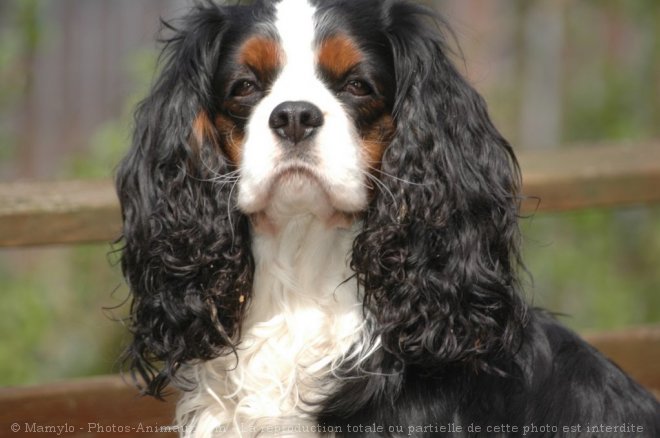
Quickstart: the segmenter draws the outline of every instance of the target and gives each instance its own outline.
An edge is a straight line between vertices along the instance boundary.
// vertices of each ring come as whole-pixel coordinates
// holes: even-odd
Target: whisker
[[[232,243],[236,242],[235,241],[235,232],[233,223],[232,218],[232,212],[239,208],[234,209],[232,206],[233,192],[238,183],[238,179],[232,184],[227,201],[227,216],[230,230],[231,230]]]
[[[225,177],[230,178],[236,178],[240,176],[240,169],[237,169],[223,174],[211,169],[209,169],[209,171],[216,174],[215,178]]]
[[[389,196],[392,200],[393,204],[397,205],[397,200],[396,198],[390,189],[381,181],[376,177],[368,172],[363,172],[366,177],[371,181],[375,182],[375,187],[382,193],[389,195]]]
[[[426,186],[427,184],[422,183],[418,183],[406,180],[387,173],[379,169],[372,166],[368,166],[369,169],[375,172],[379,173],[384,176],[386,176],[400,182],[407,184],[418,186]]]
[[[200,160],[205,169],[212,175],[210,178],[198,178],[194,176],[186,174],[187,176],[201,182],[210,182],[214,183],[219,181],[221,182],[238,180],[240,177],[240,169],[226,173],[221,173],[209,166],[207,162],[202,158]],[[180,164],[180,169],[185,171]]]
[[[233,113],[230,111],[229,110],[229,114],[232,118],[240,120],[249,120],[249,117],[242,117]],[[243,106],[248,107],[247,105],[243,105]]]
[[[234,131],[236,128],[236,126],[232,126],[232,127],[229,133],[229,141],[232,145],[236,145],[236,143],[234,139]]]
[[[240,180],[240,171],[236,170],[225,174],[218,174],[207,181],[208,182],[224,184],[229,183],[235,183]]]

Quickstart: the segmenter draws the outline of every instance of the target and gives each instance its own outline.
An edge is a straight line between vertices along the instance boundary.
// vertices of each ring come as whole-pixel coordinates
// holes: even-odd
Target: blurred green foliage
[[[118,273],[110,268],[106,257],[107,247],[97,246],[82,246],[74,248],[57,248],[11,251],[15,264],[0,259],[0,282],[2,289],[0,296],[0,306],[2,313],[0,320],[0,384],[22,384],[56,380],[64,378],[108,373],[112,370],[117,371],[116,361],[120,351],[120,343],[125,334],[114,311],[103,307],[117,306],[127,294],[125,290],[118,290],[113,293],[113,288],[120,284]]]
[[[134,91],[125,101],[119,118],[108,120],[99,127],[91,137],[87,150],[82,154],[72,157],[69,168],[65,170],[67,176],[81,178],[108,178],[114,174],[114,168],[118,163],[130,144],[133,125],[132,115],[135,107],[140,100],[146,93],[157,67],[157,53],[145,50],[136,50],[126,61],[124,68],[130,81],[136,85]]]
[[[660,136],[660,47],[660,3],[655,0],[642,0],[633,2],[607,1],[597,7],[588,3],[577,3],[566,18],[568,35],[578,43],[567,46],[566,62],[574,67],[564,77],[564,85],[563,138],[564,142],[647,138]],[[606,38],[603,31],[596,31],[607,21],[616,21]],[[636,30],[632,35],[624,35],[621,26]]]
[[[576,329],[606,329],[660,321],[660,207],[651,206],[614,210],[594,210],[536,216],[521,223],[525,241],[525,260],[535,282],[528,289],[537,305],[565,315],[564,322]],[[642,0],[637,2],[574,3],[567,19],[568,45],[565,56],[562,142],[566,144],[589,142],[633,141],[660,137],[660,1]],[[617,25],[636,30],[626,38],[635,40],[633,45],[621,34],[613,34],[608,42],[598,27],[609,20],[618,20]],[[630,51],[627,47],[628,43],[636,50]]]
[[[119,372],[118,358],[129,334],[121,322],[128,310],[125,304],[128,294],[117,265],[118,257],[108,244],[38,249],[0,250],[0,340],[0,385],[27,384],[84,376]],[[120,116],[101,125],[91,137],[86,152],[70,158],[69,164],[58,173],[63,179],[112,178],[114,168],[130,143],[133,109],[138,100],[145,94],[155,70],[157,53],[137,49],[124,63],[127,80],[136,85],[133,93],[126,99]],[[48,31],[37,21],[39,0],[17,0],[2,5],[10,16],[0,32],[0,115],[18,103],[25,94],[29,82],[25,59]],[[0,162],[11,162],[14,150],[7,146],[15,143],[11,126],[0,125]]]
[[[563,314],[562,321],[577,329],[607,329],[660,321],[660,272],[657,268],[660,257],[660,208],[632,208],[619,211],[594,210],[557,214],[540,215],[523,221],[522,229],[525,240],[524,258],[533,277],[533,284],[528,288],[535,305]]]

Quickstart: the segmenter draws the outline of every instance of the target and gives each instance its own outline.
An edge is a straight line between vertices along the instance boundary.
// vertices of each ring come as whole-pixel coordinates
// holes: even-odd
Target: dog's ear
[[[445,24],[425,8],[402,2],[391,2],[387,13],[389,38],[393,52],[397,86],[394,109],[397,131],[383,158],[381,175],[382,189],[367,211],[364,231],[356,238],[353,255],[353,266],[364,287],[365,304],[375,316],[384,348],[408,364],[431,367],[458,361],[469,361],[482,368],[488,368],[485,355],[498,354],[514,347],[525,316],[525,304],[518,294],[519,234],[518,225],[520,173],[511,147],[493,126],[482,98],[458,72],[450,60],[446,41],[440,30]]]
[[[223,152],[222,139],[212,121],[217,104],[213,87],[227,25],[224,9],[208,4],[196,8],[183,22],[179,30],[169,26],[174,36],[166,41],[162,57],[162,70],[149,95],[139,106],[135,115],[135,128],[132,147],[120,165],[115,179],[123,217],[122,252],[121,265],[132,294],[130,322],[134,340],[125,353],[125,362],[146,384],[145,393],[158,396],[183,363],[198,359],[207,360],[232,351],[238,334],[242,312],[249,297],[253,272],[248,222],[235,208],[233,166]]]

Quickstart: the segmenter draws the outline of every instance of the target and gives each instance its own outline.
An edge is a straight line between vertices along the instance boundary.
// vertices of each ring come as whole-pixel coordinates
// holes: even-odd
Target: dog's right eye
[[[232,97],[246,97],[251,95],[259,91],[259,87],[255,82],[248,80],[239,80],[232,88],[231,93],[230,93]]]
[[[357,79],[352,80],[348,81],[343,90],[353,95],[358,97],[362,97],[367,96],[373,93],[373,91],[368,83],[365,81]]]

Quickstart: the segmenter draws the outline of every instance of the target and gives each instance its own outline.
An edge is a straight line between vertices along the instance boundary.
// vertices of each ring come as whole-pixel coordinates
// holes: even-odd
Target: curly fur
[[[254,262],[250,249],[251,240],[247,219],[236,210],[232,182],[223,178],[234,170],[213,139],[207,138],[197,145],[192,132],[193,121],[201,108],[213,114],[214,78],[227,25],[219,8],[208,5],[197,9],[165,44],[162,72],[149,97],[136,110],[133,146],[117,171],[117,189],[122,207],[124,226],[121,266],[132,292],[131,323],[134,340],[125,354],[128,364],[147,384],[145,393],[159,396],[182,364],[192,360],[206,360],[232,352],[239,337],[243,310],[250,296]]]
[[[348,229],[331,229],[316,219],[304,215],[286,223],[275,239],[256,232],[255,219],[237,208],[237,193],[243,168],[231,159],[230,149],[247,132],[251,115],[239,116],[223,108],[236,45],[252,33],[275,34],[270,22],[278,3],[262,0],[250,6],[222,7],[209,2],[198,4],[165,43],[160,76],[137,110],[132,148],[117,171],[117,186],[124,218],[122,269],[133,294],[130,326],[134,339],[123,357],[148,394],[160,397],[170,381],[185,390],[178,411],[179,423],[195,429],[188,436],[209,436],[220,427],[231,427],[238,436],[243,419],[254,427],[295,422],[322,426],[316,436],[333,429],[336,436],[436,436],[438,425],[483,425],[482,431],[455,436],[495,436],[484,427],[499,424],[520,427],[544,424],[559,426],[635,423],[644,437],[660,436],[660,407],[655,399],[604,357],[542,311],[530,307],[523,298],[518,276],[522,267],[518,224],[521,176],[512,148],[493,126],[483,100],[452,65],[445,22],[424,7],[401,0],[309,0],[319,15],[319,36],[343,29],[361,44],[344,46],[360,50],[380,67],[385,118],[376,104],[356,110],[344,105],[354,125],[349,132],[388,143],[364,181],[375,183],[368,203]],[[349,430],[349,425],[382,425],[381,432]],[[553,431],[533,436],[558,436]]]
[[[365,304],[377,317],[380,333],[386,350],[408,363],[434,367],[448,362],[467,361],[487,371],[491,362],[484,355],[513,352],[518,345],[520,332],[525,322],[525,306],[518,293],[517,274],[519,234],[517,221],[519,200],[520,174],[511,148],[492,125],[482,99],[464,80],[449,61],[447,46],[443,36],[422,23],[430,14],[422,8],[401,4],[392,6],[385,20],[396,63],[397,91],[393,112],[399,127],[383,158],[381,181],[386,191],[397,195],[393,201],[384,196],[376,198],[367,211],[364,230],[355,241],[352,267],[360,277],[365,293]]]

